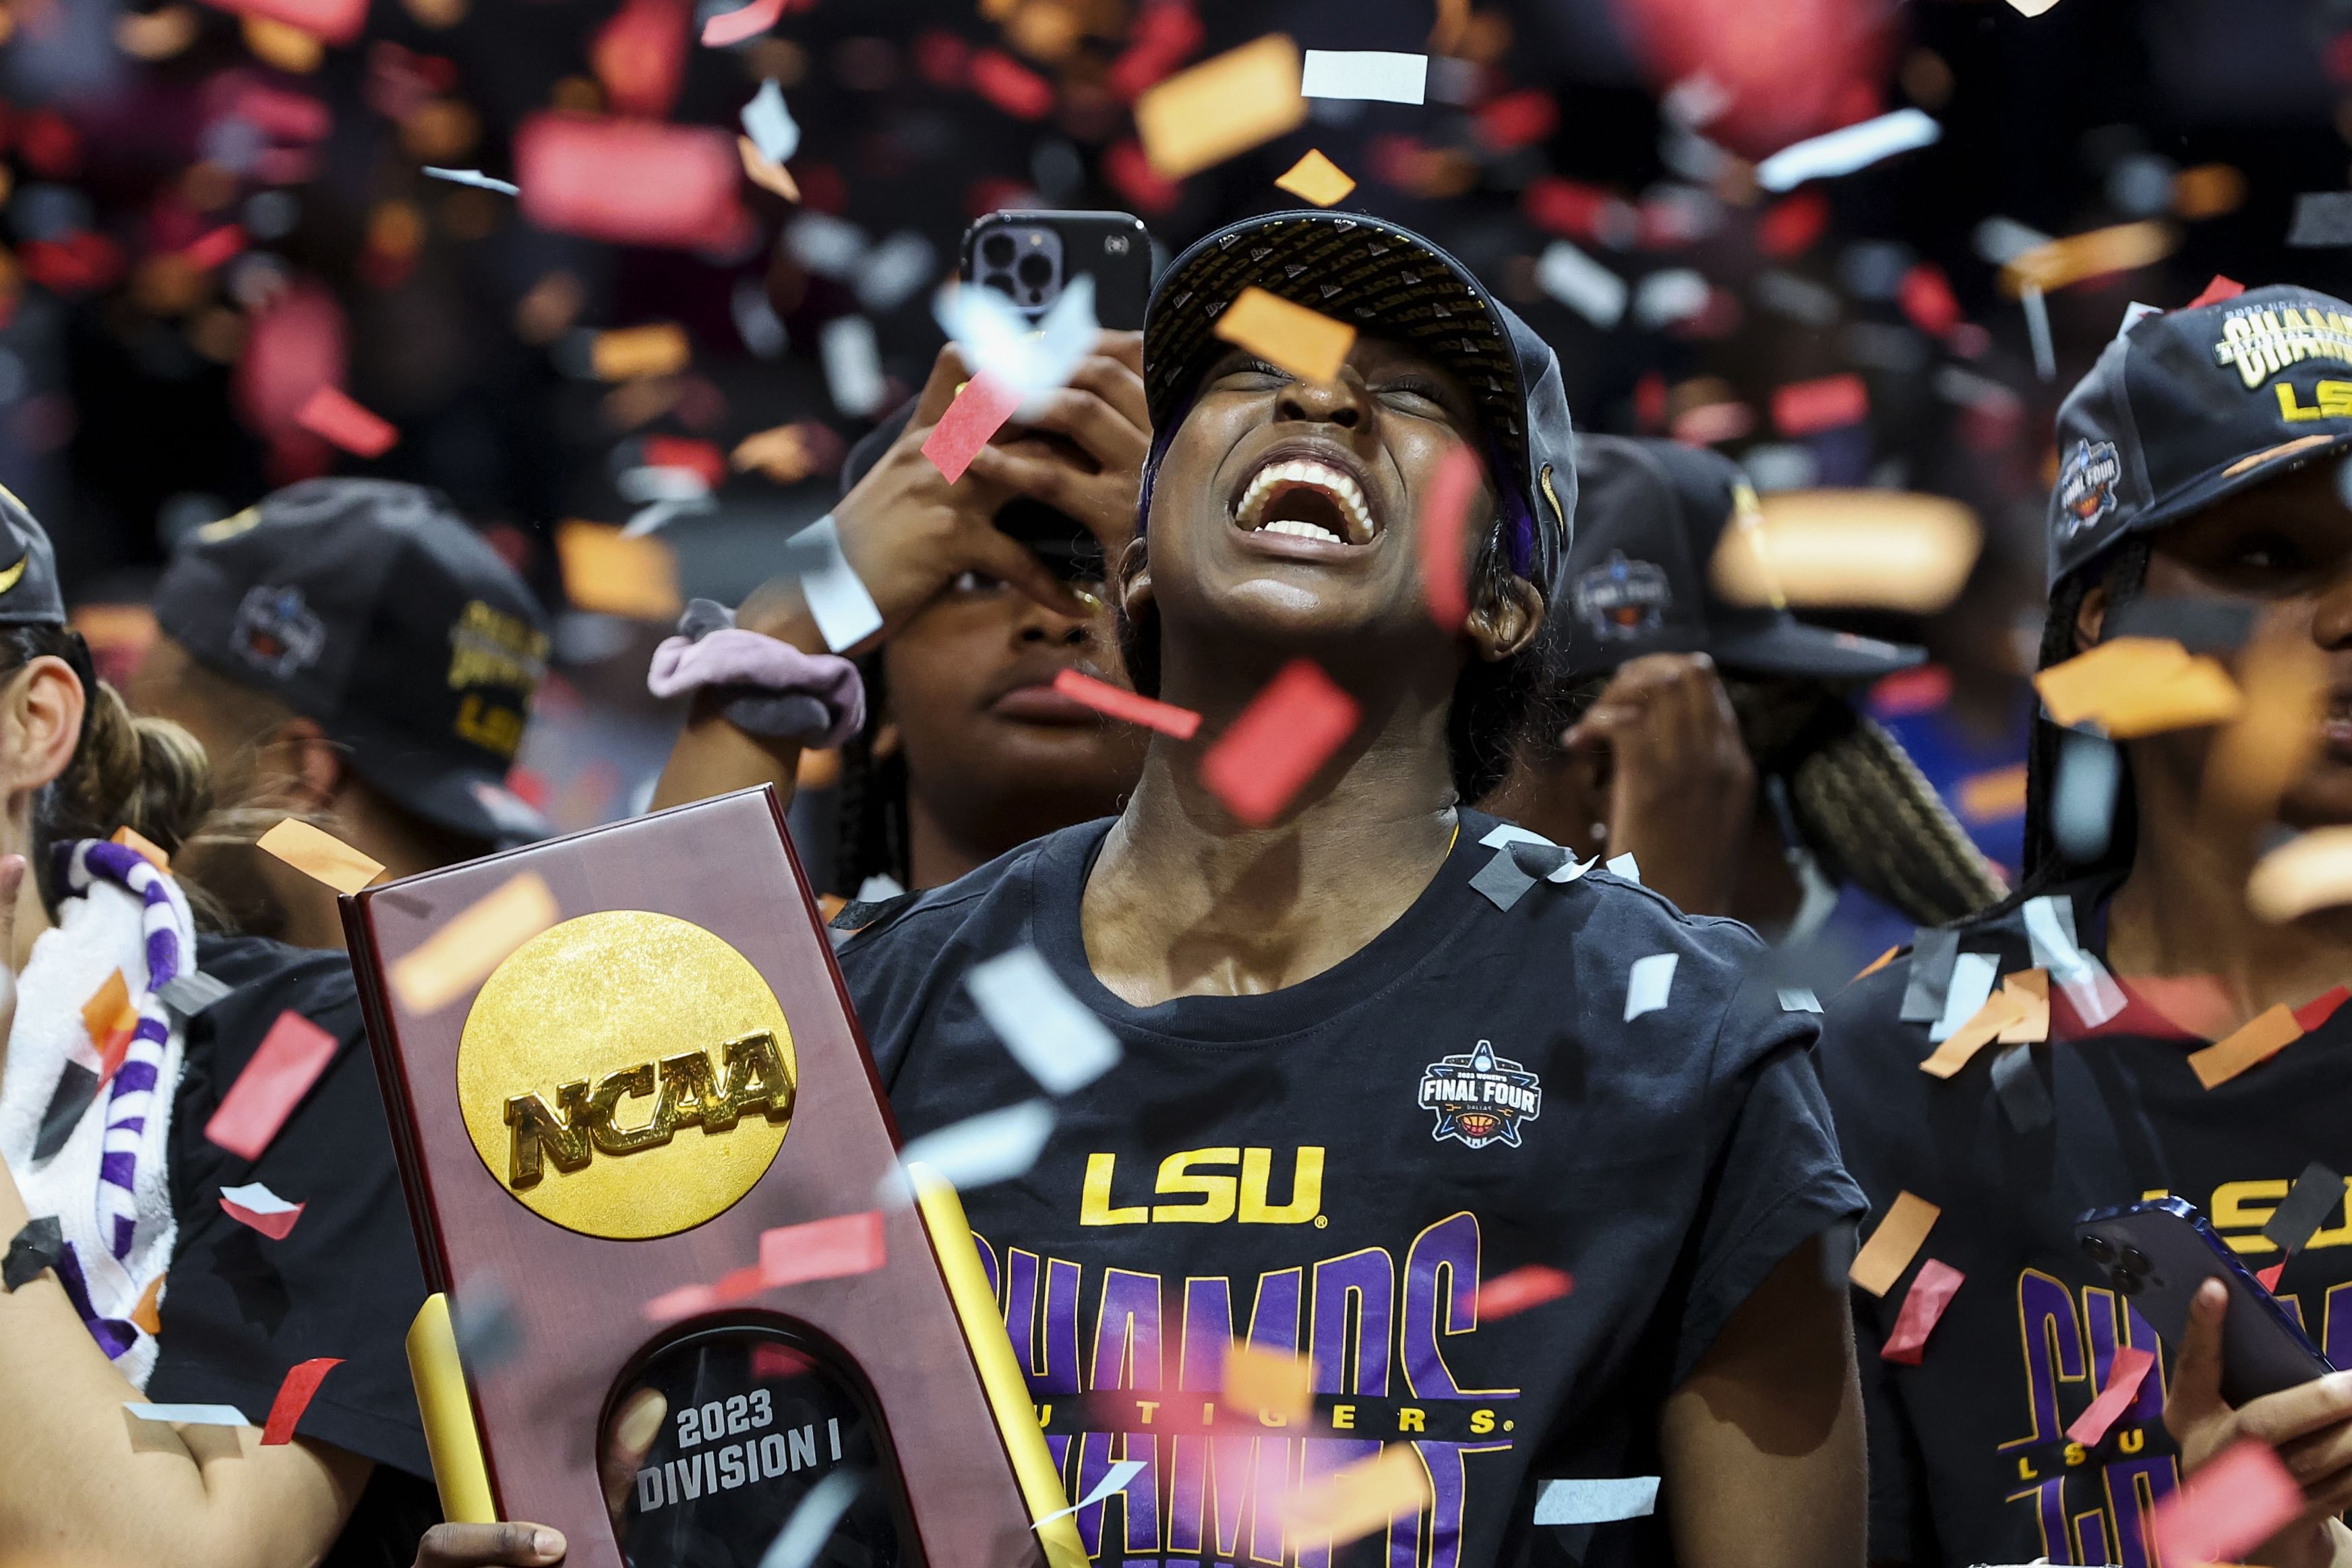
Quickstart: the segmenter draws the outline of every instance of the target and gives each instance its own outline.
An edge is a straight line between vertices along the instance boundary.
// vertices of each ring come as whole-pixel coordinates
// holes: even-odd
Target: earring
[[[1591,827],[1591,836],[1596,842],[1606,841],[1609,832],[1608,826],[1601,822],[1594,822]]]

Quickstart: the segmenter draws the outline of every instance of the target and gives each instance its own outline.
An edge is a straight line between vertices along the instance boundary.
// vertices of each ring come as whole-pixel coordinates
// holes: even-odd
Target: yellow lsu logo
[[[1325,1226],[1319,1204],[1326,1150],[1319,1146],[1300,1147],[1295,1152],[1290,1202],[1277,1205],[1268,1200],[1274,1154],[1271,1149],[1224,1146],[1176,1152],[1161,1161],[1154,1191],[1156,1196],[1191,1198],[1198,1201],[1115,1206],[1112,1196],[1117,1155],[1106,1152],[1089,1154],[1082,1192],[1080,1223],[1086,1226],[1156,1223],[1224,1223]],[[1208,1173],[1214,1169],[1237,1167],[1239,1175]]]
[[[2315,404],[2300,405],[2295,388],[2290,384],[2281,383],[2274,388],[2283,421],[2305,422],[2331,418],[2352,417],[2352,382],[2338,380],[2320,380],[2314,388]]]

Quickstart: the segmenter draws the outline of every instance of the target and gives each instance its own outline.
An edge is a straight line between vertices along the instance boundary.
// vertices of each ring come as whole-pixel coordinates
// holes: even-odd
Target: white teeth
[[[1235,510],[1236,520],[1245,527],[1338,541],[1328,529],[1286,520],[1268,524],[1260,522],[1267,504],[1285,488],[1311,488],[1324,494],[1338,506],[1348,521],[1350,539],[1357,543],[1369,543],[1377,531],[1360,487],[1349,473],[1330,465],[1309,459],[1294,459],[1267,465],[1252,480]]]
[[[1320,526],[1301,521],[1284,519],[1264,525],[1260,531],[1275,532],[1333,542],[1344,542],[1338,535]]]

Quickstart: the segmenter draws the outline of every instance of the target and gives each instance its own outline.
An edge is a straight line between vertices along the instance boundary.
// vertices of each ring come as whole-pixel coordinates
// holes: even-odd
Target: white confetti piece
[[[2149,316],[2163,314],[2162,308],[2137,301],[2129,302],[2120,322],[2116,337],[2120,339],[2126,337],[2138,321]]]
[[[1637,321],[1646,328],[1658,329],[1697,316],[1706,308],[1711,290],[1704,276],[1690,268],[1667,268],[1650,273],[1643,279],[1634,292],[1633,308]]]
[[[1123,1490],[1131,1479],[1145,1468],[1142,1460],[1123,1460],[1114,1465],[1100,1482],[1077,1503],[1035,1520],[1034,1528],[1068,1516],[1103,1501],[1110,1496]]]
[[[1561,1525],[1608,1522],[1653,1515],[1661,1478],[1650,1476],[1631,1478],[1551,1479],[1540,1480],[1533,1522],[1538,1525]]]
[[[1809,180],[1846,174],[1903,152],[1931,144],[1941,137],[1941,125],[1918,108],[1906,108],[1791,144],[1760,162],[1755,173],[1759,184],[1773,193],[1789,191]]]
[[[841,551],[835,521],[828,515],[793,536],[785,544],[786,565],[799,576],[806,604],[829,649],[837,653],[856,646],[880,629],[884,620],[873,599]]]
[[[257,1214],[272,1215],[300,1211],[303,1205],[281,1198],[264,1184],[257,1182],[221,1189],[222,1197]]]
[[[1115,1066],[1121,1055],[1118,1043],[1099,1019],[1072,996],[1033,947],[1023,946],[977,964],[966,975],[966,985],[987,1022],[1025,1069],[1052,1094],[1068,1095]]]
[[[802,1500],[761,1559],[759,1568],[810,1568],[855,1500],[860,1481],[854,1470],[836,1469],[816,1483]]]
[[[864,418],[878,413],[887,395],[875,329],[866,317],[847,314],[826,322],[820,331],[819,348],[829,394],[838,410],[848,417]]]
[[[2059,984],[2080,1017],[2092,1026],[2104,1023],[2123,1010],[2126,999],[2106,968],[2097,958],[2079,948],[2075,932],[2071,895],[2046,895],[2027,900],[2021,909],[2034,966],[2042,968]]]
[[[1553,300],[1575,310],[1601,330],[1612,329],[1624,315],[1630,295],[1629,286],[1617,274],[1566,240],[1555,240],[1546,247],[1537,265],[1537,283]]]
[[[1998,977],[1999,960],[1996,955],[1976,952],[1961,952],[1956,956],[1948,984],[1944,1009],[1929,1032],[1930,1042],[1941,1042],[1974,1016],[1989,1000]]]
[[[488,176],[476,170],[442,168],[427,166],[422,169],[422,173],[431,178],[491,191],[509,195],[520,195],[520,187],[512,183]]]
[[[802,210],[790,221],[783,233],[783,246],[795,261],[811,272],[836,280],[848,280],[864,261],[869,248],[866,234],[857,225],[819,211]]]
[[[883,315],[903,304],[929,282],[938,268],[938,255],[929,239],[909,228],[894,233],[869,252],[858,270],[856,290],[861,307]]]
[[[1784,987],[1778,990],[1779,1003],[1783,1011],[1821,1014],[1822,1007],[1815,993],[1811,988],[1798,987]]]
[[[740,112],[740,125],[764,157],[776,163],[787,163],[796,153],[801,138],[801,131],[786,105],[778,81],[767,79]]]
[[[935,311],[940,327],[958,342],[967,365],[1028,396],[1062,386],[1092,347],[1099,329],[1094,310],[1094,282],[1090,274],[1079,274],[1065,289],[1034,329],[999,291],[985,287],[955,285],[941,290]]]
[[[1629,851],[1612,858],[1605,862],[1605,868],[1612,874],[1623,879],[1639,885],[1642,880],[1640,869],[1635,856]]]
[[[1664,953],[1645,956],[1635,961],[1629,969],[1624,1020],[1630,1021],[1644,1014],[1664,1008],[1668,1004],[1672,983],[1678,963],[1678,954]]]
[[[1051,1133],[1055,1119],[1052,1103],[1040,1098],[966,1119],[917,1139],[901,1149],[900,1165],[925,1164],[960,1190],[968,1190],[1021,1175],[1033,1167]],[[898,1172],[885,1177],[881,1199],[904,1204],[907,1185]]]
[[[1425,100],[1429,61],[1426,55],[1376,51],[1335,51],[1310,49],[1305,51],[1300,94],[1308,99],[1367,100],[1422,105]]]
[[[2054,381],[2056,374],[2052,330],[2043,292],[2038,286],[2029,283],[2021,287],[2020,299],[2028,327],[2029,338],[2038,378],[2045,382]]]
[[[122,1406],[137,1419],[163,1424],[226,1426],[243,1426],[252,1425],[237,1408],[232,1405],[213,1404],[150,1404],[125,1400]]]

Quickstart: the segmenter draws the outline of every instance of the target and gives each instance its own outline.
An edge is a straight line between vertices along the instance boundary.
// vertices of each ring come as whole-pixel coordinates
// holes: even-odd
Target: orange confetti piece
[[[1939,1207],[1906,1191],[1901,1193],[1875,1230],[1857,1253],[1848,1273],[1849,1280],[1874,1296],[1883,1296],[1896,1282],[1916,1255],[1941,1212]]]
[[[1335,382],[1355,342],[1356,329],[1253,286],[1244,288],[1218,318],[1213,335],[1255,353],[1303,380],[1321,384]]]
[[[2105,227],[2049,241],[2011,258],[1999,275],[2002,289],[2011,298],[2019,298],[2028,286],[2048,291],[2085,279],[2147,266],[2169,255],[2178,243],[2178,232],[2160,223],[2143,221]]]
[[[2083,654],[2038,672],[2032,681],[2053,721],[2066,728],[2095,721],[2113,739],[2128,740],[2169,730],[2215,724],[2236,717],[2243,698],[2225,669],[2210,657],[2190,654],[2179,642],[2168,638],[2121,637],[2105,641]]]
[[[2022,763],[1967,776],[1958,783],[1958,814],[1964,822],[1980,824],[2000,821],[2021,815],[2025,809],[2027,794],[2027,770]]]
[[[524,872],[450,920],[417,947],[391,965],[389,981],[403,1007],[416,1014],[431,1014],[450,1004],[491,973],[517,948],[557,921],[561,912],[551,890],[537,872]]]
[[[1920,1071],[1948,1080],[1970,1060],[1976,1053],[2007,1029],[2023,1020],[2024,1006],[2018,995],[2004,987],[1990,995],[1978,1011],[1943,1040],[1929,1057],[1920,1063]]]
[[[2208,1091],[2256,1066],[2302,1037],[2304,1032],[2291,1009],[2283,1004],[2271,1007],[2221,1041],[2189,1055],[2187,1060],[2201,1084]]]
[[[593,372],[601,380],[614,382],[674,374],[688,367],[692,354],[684,329],[675,322],[660,322],[597,332],[590,354]]]
[[[1982,532],[1971,509],[1948,498],[1888,490],[1818,489],[1775,492],[1759,500],[1760,520],[1754,528],[1727,528],[1718,541],[1710,568],[1717,592],[1735,604],[1804,607],[1873,606],[1927,615],[1940,609],[1959,592],[1979,552]]]
[[[149,1282],[130,1316],[130,1321],[151,1336],[160,1336],[160,1300],[166,1276],[160,1273]]]
[[[1318,207],[1328,207],[1346,198],[1356,187],[1357,183],[1318,150],[1311,150],[1275,182],[1276,186]]]
[[[756,184],[796,204],[803,200],[797,183],[784,165],[766,156],[749,136],[738,135],[739,153],[745,174]]]
[[[285,817],[257,840],[257,847],[341,893],[355,893],[370,884],[383,872],[384,867],[351,846],[299,818]]]
[[[1312,1362],[1305,1358],[1236,1343],[1227,1349],[1221,1399],[1241,1412],[1264,1417],[1272,1425],[1302,1425],[1312,1413],[1314,1371]]]
[[[1900,954],[1901,948],[1898,944],[1886,950],[1869,964],[1856,973],[1853,980],[1857,982],[1885,968]]]
[[[640,619],[665,620],[674,617],[683,606],[674,555],[666,542],[653,536],[625,538],[617,526],[576,521],[561,524],[555,540],[566,593],[574,608]]]
[[[1996,1038],[1999,1044],[2026,1044],[2046,1042],[2049,1033],[2049,978],[2046,970],[2035,969],[2007,975],[2003,981],[2004,992],[2019,999],[2019,1015],[2016,1021],[2002,1029]]]
[[[122,1014],[131,1011],[127,984],[121,970],[115,969],[83,1005],[81,1010],[87,1034],[94,1044],[101,1046],[117,1026]]]
[[[117,828],[110,838],[110,842],[132,850],[158,869],[168,872],[170,866],[170,857],[165,851],[126,825]]]
[[[1136,101],[1134,119],[1151,170],[1165,179],[1181,179],[1298,128],[1307,121],[1310,107],[1300,92],[1303,61],[1296,43],[1285,35],[1272,34],[1196,65],[1150,88]]]
[[[1301,1487],[1290,1496],[1283,1510],[1285,1536],[1292,1542],[1328,1542],[1335,1547],[1361,1538],[1398,1519],[1418,1514],[1433,1501],[1433,1490],[1426,1468],[1412,1445],[1395,1443],[1372,1458],[1344,1468]]]

